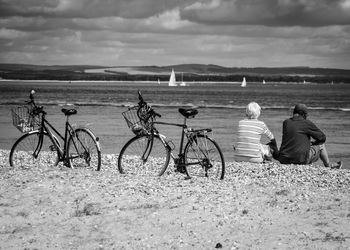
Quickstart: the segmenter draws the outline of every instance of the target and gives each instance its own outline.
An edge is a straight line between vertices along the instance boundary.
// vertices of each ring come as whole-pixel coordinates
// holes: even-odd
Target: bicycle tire
[[[142,175],[146,175],[159,176],[163,175],[167,168],[169,164],[170,156],[170,149],[165,145],[163,143],[158,135],[152,137],[148,136],[137,136],[130,139],[123,147],[120,152],[118,159],[118,169],[121,174]],[[144,154],[146,159],[147,160],[142,160]],[[151,145],[152,139],[153,137],[153,144]]]
[[[219,146],[214,140],[209,137],[205,135],[200,134],[195,136],[195,140],[189,140],[185,146],[184,155],[186,164],[193,163],[197,163],[199,164],[187,165],[186,169],[189,176],[206,177],[218,179],[222,180],[224,178],[225,170],[225,164],[223,154]]]
[[[10,166],[15,167],[28,168],[32,167],[36,167],[40,165],[51,166],[56,166],[59,161],[59,155],[58,150],[46,132],[43,133],[43,142],[41,147],[36,158],[33,155],[35,150],[37,150],[38,145],[41,132],[37,130],[25,134],[18,139],[14,144],[11,149],[9,159]],[[57,143],[59,141],[54,137]]]
[[[67,149],[69,167],[74,168],[87,168],[95,170],[100,172],[101,164],[101,152],[99,144],[95,136],[89,129],[85,128],[78,128],[74,130],[74,134],[69,137]]]

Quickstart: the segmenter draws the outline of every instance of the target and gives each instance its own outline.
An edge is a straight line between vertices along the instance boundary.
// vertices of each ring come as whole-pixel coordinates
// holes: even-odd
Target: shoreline
[[[44,82],[73,83],[87,83],[91,82],[100,83],[129,83],[133,84],[142,83],[152,83],[158,86],[158,81],[146,80],[44,80],[42,79],[34,80],[12,79],[0,79],[0,82],[9,82],[13,81],[20,82],[31,82],[29,83],[37,82],[41,83]],[[330,85],[339,84],[337,85],[346,84],[350,84],[345,82],[333,83],[329,82],[325,83],[321,82],[322,83],[314,82],[297,82],[293,81],[289,82],[285,81],[270,81],[265,83],[265,85],[286,85],[290,84],[295,85]],[[225,84],[240,85],[243,83],[240,81],[186,81],[186,84],[195,84],[193,85],[200,84]],[[261,84],[261,81],[250,81],[249,84]],[[161,86],[167,85],[168,81],[159,81],[163,84]],[[189,86],[185,86],[178,85],[175,87],[182,87],[184,88]]]
[[[121,113],[125,111],[126,107],[90,106],[79,106],[78,115],[72,118],[72,123],[83,126],[88,126],[96,136],[100,138],[100,144],[102,148],[102,153],[119,153],[124,144],[134,136],[128,127]],[[233,162],[232,149],[236,136],[236,125],[241,117],[239,110],[223,109],[201,109],[198,117],[188,122],[188,126],[195,128],[203,128],[204,125],[213,129],[212,136],[219,145],[223,153],[226,162]],[[334,162],[342,160],[345,168],[350,168],[349,141],[348,143],[349,132],[346,128],[349,123],[348,116],[348,112],[332,112],[314,111],[314,116],[318,118],[318,125],[324,131],[328,138],[326,144],[328,153],[331,161]],[[0,144],[0,148],[10,150],[12,146],[22,134],[12,125],[10,105],[0,106],[0,113],[4,118],[1,124],[1,128],[3,132]],[[282,120],[288,117],[288,112],[273,110],[265,110],[262,119],[268,124],[269,128],[275,135],[278,145],[281,143],[282,129]],[[49,115],[49,121],[57,128],[60,133],[64,131],[64,119],[59,106],[51,106],[49,105],[45,107]],[[169,126],[164,126],[158,125],[159,131],[175,144],[174,154],[178,154],[180,139],[180,130]],[[180,121],[181,117],[174,108],[158,107],[157,111],[164,116],[160,120],[176,123]],[[343,114],[343,121],[337,118]],[[321,166],[321,160],[317,163]]]
[[[238,162],[233,159],[229,161],[225,161],[225,167],[227,170],[227,166],[231,166],[233,165],[238,166],[242,165],[243,166],[248,166],[252,165],[258,167],[264,168],[265,165],[271,165],[278,166],[282,168],[301,168],[299,169],[316,168],[321,170],[323,169],[329,171],[343,171],[343,170],[348,172],[350,176],[350,168],[332,169],[323,166],[323,163],[319,160],[312,164],[283,164],[274,159],[270,161],[263,163],[242,162]],[[101,152],[101,170],[103,170],[104,162],[107,162],[107,166],[113,164],[116,166],[118,159],[118,154],[110,153],[105,153]],[[0,157],[3,155],[9,155],[11,150],[0,148]],[[173,170],[173,161],[171,158],[168,166],[166,172]],[[0,159],[0,164],[1,162],[0,168],[5,163],[4,159]],[[7,165],[9,165],[8,158],[7,159]],[[51,167],[57,167],[56,165]],[[62,164],[60,161],[59,165]],[[60,166],[63,167],[65,166]],[[116,169],[117,171],[117,166]],[[349,179],[350,182],[350,177]]]

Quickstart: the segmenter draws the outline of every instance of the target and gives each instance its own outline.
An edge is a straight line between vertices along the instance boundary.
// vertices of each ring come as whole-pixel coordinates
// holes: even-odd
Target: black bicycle
[[[9,162],[12,167],[22,167],[26,168],[38,166],[38,164],[55,165],[62,161],[65,166],[72,168],[82,167],[89,168],[99,171],[101,166],[101,152],[98,138],[86,127],[80,127],[74,128],[69,122],[69,117],[78,113],[75,108],[62,109],[63,114],[66,116],[65,131],[64,136],[59,133],[46,119],[46,113],[43,106],[37,106],[34,100],[34,89],[30,94],[30,101],[27,102],[28,105],[17,107],[12,110],[13,125],[24,134],[13,145],[10,153]],[[60,142],[52,131],[54,131],[63,141],[63,148],[60,144]]]
[[[187,178],[194,176],[203,176],[211,178],[223,179],[225,172],[225,164],[223,155],[221,149],[212,137],[212,129],[208,128],[202,129],[196,129],[190,128],[186,125],[187,119],[194,118],[198,113],[197,109],[188,109],[180,108],[179,112],[185,118],[182,124],[155,121],[157,117],[162,117],[154,109],[145,102],[139,90],[139,102],[137,106],[133,107],[122,113],[129,127],[133,132],[136,135],[126,143],[121,150],[118,159],[118,169],[120,173],[137,174],[163,175],[169,164],[170,158],[173,159],[176,171],[186,174]],[[155,126],[157,124],[181,127],[182,131],[178,157],[173,156],[174,144],[158,131]],[[185,138],[188,140],[185,145]]]

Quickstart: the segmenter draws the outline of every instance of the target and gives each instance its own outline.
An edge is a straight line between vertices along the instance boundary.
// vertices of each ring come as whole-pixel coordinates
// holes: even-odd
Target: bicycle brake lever
[[[154,111],[155,116],[159,117],[160,119],[161,117],[161,115],[159,113],[155,112]]]
[[[28,104],[34,104],[34,97],[35,91],[33,90],[31,90],[29,98],[30,98],[30,101],[24,101]]]
[[[34,96],[35,92],[34,90],[31,90],[30,95],[30,100],[33,101],[34,100]]]

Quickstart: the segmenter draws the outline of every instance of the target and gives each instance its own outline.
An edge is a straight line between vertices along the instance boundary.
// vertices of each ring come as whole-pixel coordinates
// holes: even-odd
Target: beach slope
[[[307,166],[281,165],[275,163],[259,165],[244,163],[227,163],[226,177],[223,181],[200,178],[185,180],[183,175],[174,173],[170,168],[163,177],[137,176],[128,176],[119,174],[116,168],[116,155],[103,155],[102,171],[93,172],[82,169],[69,169],[62,166],[50,167],[44,165],[31,169],[12,169],[8,163],[8,151],[0,150],[0,249],[212,249],[216,248],[229,249],[350,249],[350,170],[331,170],[317,165]]]

